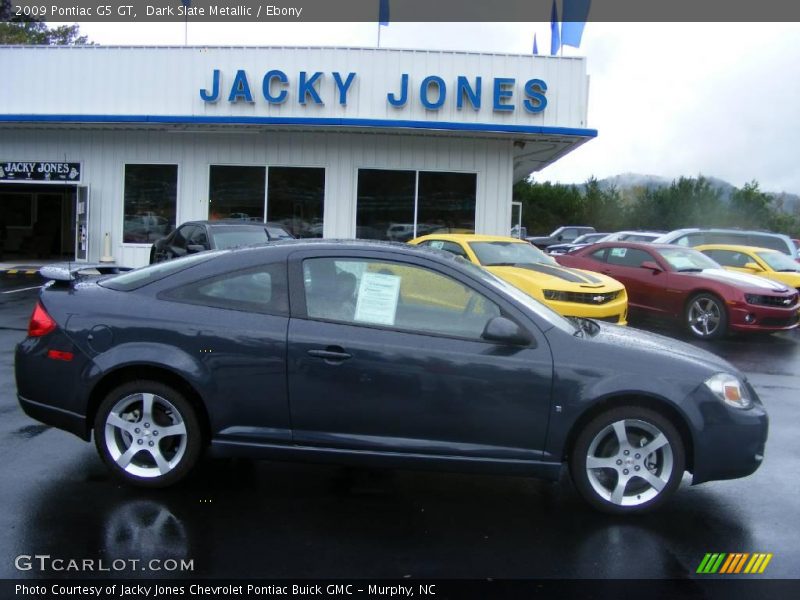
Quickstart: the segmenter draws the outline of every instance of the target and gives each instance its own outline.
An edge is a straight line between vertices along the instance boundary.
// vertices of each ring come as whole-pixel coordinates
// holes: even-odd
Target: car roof
[[[530,245],[527,241],[508,236],[502,236],[478,234],[440,234],[432,233],[417,238],[411,241],[423,241],[431,239],[459,242],[494,242],[498,241],[507,242],[515,242]]]
[[[772,249],[745,245],[723,244],[704,244],[693,248],[697,250],[726,250],[744,253],[761,252],[767,252],[771,253],[782,254],[780,251]]]
[[[242,226],[242,225],[259,227],[268,226],[279,227],[283,228],[282,224],[273,222],[251,221],[240,219],[220,219],[218,220],[197,220],[187,221],[178,226],[188,225],[186,224],[221,226],[231,226],[235,225]]]
[[[610,241],[608,242],[599,242],[588,246],[584,249],[591,249],[595,251],[601,249],[609,247],[624,247],[644,250],[655,249],[657,250],[662,249],[676,250],[674,249],[691,250],[695,250],[695,248],[689,248],[672,244],[660,243],[650,243],[623,241]]]

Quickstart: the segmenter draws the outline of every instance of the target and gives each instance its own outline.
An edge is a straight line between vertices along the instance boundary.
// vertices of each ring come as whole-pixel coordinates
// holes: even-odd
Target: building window
[[[234,218],[264,222],[266,171],[265,167],[211,165],[209,179],[209,219],[213,220]]]
[[[472,173],[398,171],[370,169],[361,169],[358,174],[357,211],[357,238],[399,241],[404,242],[418,236],[434,233],[474,233],[477,175]]]
[[[393,240],[407,241],[413,237],[414,225],[414,210],[416,179],[416,171],[397,171],[370,169],[359,169],[358,177],[356,237],[364,239]]]
[[[124,220],[123,243],[150,243],[168,234],[174,229],[176,222],[177,184],[178,166],[158,164],[126,164],[125,169],[124,192]]]
[[[270,167],[268,173],[268,188],[267,193],[268,221],[279,223],[296,238],[321,238],[323,232],[325,177],[325,168],[287,167]]]

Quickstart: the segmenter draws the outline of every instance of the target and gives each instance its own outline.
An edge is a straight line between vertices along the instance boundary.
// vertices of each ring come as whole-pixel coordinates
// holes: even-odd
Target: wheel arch
[[[572,425],[566,439],[562,456],[562,461],[567,462],[580,433],[595,417],[609,410],[625,406],[632,406],[650,409],[668,419],[677,430],[684,445],[686,461],[686,469],[692,473],[694,469],[694,441],[685,416],[672,404],[659,397],[642,393],[607,396],[596,402],[577,419]]]
[[[721,303],[723,308],[727,311],[727,302],[720,292],[711,288],[703,287],[694,289],[687,293],[686,298],[683,304],[683,316],[685,316],[690,303],[695,297],[704,294],[710,295],[716,297]]]
[[[99,406],[108,393],[119,386],[132,381],[141,380],[150,380],[157,381],[173,388],[184,396],[196,411],[201,427],[204,442],[209,442],[211,435],[210,419],[205,405],[200,394],[185,378],[171,370],[162,366],[146,364],[135,364],[122,366],[105,374],[96,384],[90,393],[87,405],[86,421],[87,425],[87,440],[90,436]]]

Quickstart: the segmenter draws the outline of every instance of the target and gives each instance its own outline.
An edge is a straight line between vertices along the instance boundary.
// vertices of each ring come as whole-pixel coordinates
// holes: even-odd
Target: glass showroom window
[[[435,232],[473,232],[474,226],[477,176],[473,173],[426,172],[361,169],[358,176],[357,238],[399,241],[407,241],[417,236]]]
[[[419,182],[416,235],[420,236],[435,232],[442,233],[474,233],[475,223],[476,188],[477,174],[433,172],[419,172]]]
[[[174,229],[176,221],[177,186],[178,166],[162,164],[126,164],[125,168],[124,185],[124,216],[123,243],[150,243],[168,234]]]
[[[287,167],[270,167],[268,174],[267,204],[268,208],[268,221],[282,224],[284,228],[297,238],[322,238],[325,182],[325,168]]]
[[[231,218],[264,222],[264,216],[266,173],[265,167],[211,165],[209,175],[209,220],[227,219]]]

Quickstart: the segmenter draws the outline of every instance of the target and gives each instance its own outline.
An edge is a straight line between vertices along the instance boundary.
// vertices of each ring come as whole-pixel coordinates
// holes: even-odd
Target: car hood
[[[540,263],[532,263],[512,266],[485,267],[491,272],[519,288],[524,289],[531,286],[537,289],[550,289],[563,291],[584,292],[599,292],[621,290],[624,286],[615,279],[598,273],[556,265],[551,265]]]
[[[687,275],[707,278],[741,288],[750,288],[758,292],[783,293],[790,291],[788,287],[781,283],[758,276],[745,273],[729,271],[721,268],[717,269],[713,268],[694,273],[681,273]]]
[[[621,327],[599,322],[600,330],[596,335],[585,339],[597,344],[606,344],[615,348],[626,347],[640,355],[646,353],[657,358],[658,362],[679,360],[688,363],[694,368],[705,367],[710,373],[725,372],[742,376],[738,369],[724,359],[712,353],[684,342],[657,334],[640,330],[630,327]]]

